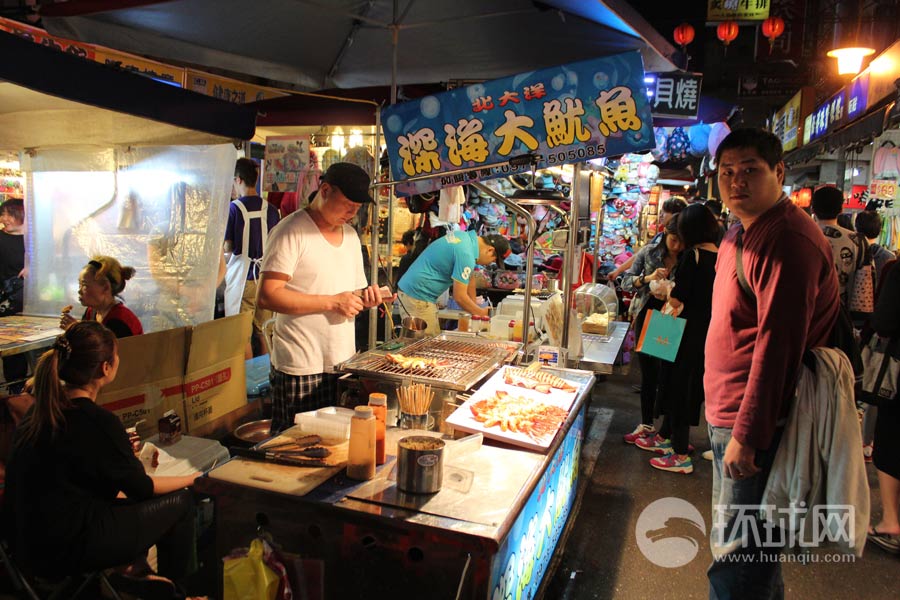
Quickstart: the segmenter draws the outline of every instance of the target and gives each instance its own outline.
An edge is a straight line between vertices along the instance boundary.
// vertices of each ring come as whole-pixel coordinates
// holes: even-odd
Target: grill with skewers
[[[452,390],[465,391],[502,363],[518,350],[518,346],[471,337],[442,335],[420,340],[392,353],[381,350],[374,350],[358,354],[339,366],[340,370],[357,374],[370,378],[384,379],[400,383],[407,382],[425,383]]]

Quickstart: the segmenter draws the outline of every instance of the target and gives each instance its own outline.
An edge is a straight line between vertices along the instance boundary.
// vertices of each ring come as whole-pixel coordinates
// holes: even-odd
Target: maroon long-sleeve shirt
[[[743,262],[745,275],[756,298],[751,298],[739,286],[736,271],[736,238],[741,227],[733,227],[724,238],[718,255],[713,293],[712,316],[707,338],[704,382],[707,421],[714,426],[732,428],[732,436],[741,443],[759,449],[769,448],[777,422],[788,412],[804,350],[826,344],[839,310],[839,290],[830,246],[819,228],[810,217],[784,199],[753,222],[743,235]]]

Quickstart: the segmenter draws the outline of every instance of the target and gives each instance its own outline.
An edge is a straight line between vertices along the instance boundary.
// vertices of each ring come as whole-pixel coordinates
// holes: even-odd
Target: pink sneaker
[[[667,455],[673,452],[670,440],[663,438],[657,434],[652,436],[643,437],[636,439],[635,446],[641,449],[656,453],[662,455]]]
[[[628,444],[634,444],[638,438],[652,437],[657,433],[653,425],[639,424],[633,432],[624,435],[624,441]]]
[[[689,474],[693,472],[693,468],[691,458],[686,455],[680,455],[672,453],[664,456],[652,458],[649,462],[651,466],[657,469],[667,471],[684,474]]]

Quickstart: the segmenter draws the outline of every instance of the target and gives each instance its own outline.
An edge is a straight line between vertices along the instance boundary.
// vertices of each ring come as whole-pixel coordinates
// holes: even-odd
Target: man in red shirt
[[[745,508],[759,506],[797,381],[803,353],[826,343],[839,311],[839,292],[829,244],[816,224],[783,194],[784,166],[779,138],[763,130],[743,129],[732,132],[720,145],[716,154],[719,190],[725,204],[741,223],[727,231],[719,251],[713,295],[712,317],[707,339],[705,369],[706,416],[714,457],[711,544],[714,560],[709,570],[710,598],[778,598],[784,596],[778,547],[756,546],[748,521],[758,519],[758,510]],[[749,290],[743,290],[739,281],[736,258],[741,243],[742,267]],[[756,529],[764,538],[767,529],[757,522]]]

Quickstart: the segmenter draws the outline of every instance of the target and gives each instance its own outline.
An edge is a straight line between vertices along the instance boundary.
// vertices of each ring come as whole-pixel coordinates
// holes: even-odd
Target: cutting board
[[[299,467],[275,464],[244,458],[235,458],[208,473],[208,477],[214,479],[280,493],[298,496],[304,496],[342,470],[347,464],[349,443],[345,440],[324,440],[321,445],[331,450],[332,454],[325,460],[331,465],[324,467]],[[270,441],[266,445],[274,444],[289,440],[282,435]]]

